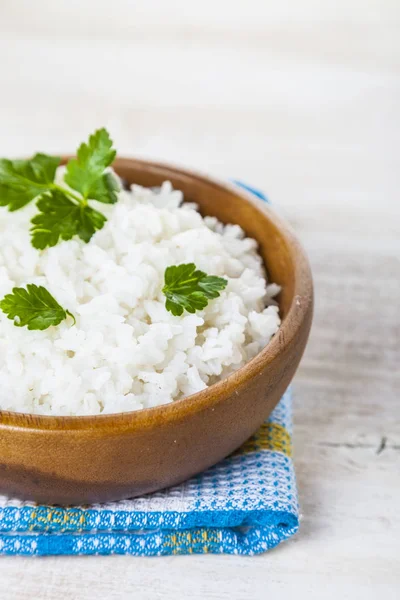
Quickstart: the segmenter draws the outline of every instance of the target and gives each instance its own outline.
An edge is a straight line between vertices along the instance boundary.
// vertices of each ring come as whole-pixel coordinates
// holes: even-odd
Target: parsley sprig
[[[61,307],[55,299],[46,288],[32,284],[27,284],[26,289],[19,287],[14,287],[11,294],[7,294],[0,302],[0,309],[6,314],[8,318],[14,321],[14,325],[20,327],[27,326],[29,330],[44,330],[51,326],[57,325],[68,316],[72,317],[75,324],[75,317],[67,310]]]
[[[56,170],[60,163],[60,158],[56,157],[48,156],[44,154],[36,154],[31,160],[18,160],[0,159],[0,206],[8,206],[10,211],[15,211],[20,209],[33,200],[44,193],[52,190]]]
[[[38,214],[33,217],[31,232],[33,246],[38,249],[55,246],[60,240],[68,240],[77,234],[83,241],[88,242],[96,231],[102,228],[107,218],[87,203],[92,200],[112,205],[117,201],[118,183],[111,173],[105,172],[106,168],[112,164],[116,154],[108,132],[103,127],[90,136],[88,142],[80,145],[77,152],[77,157],[68,161],[65,177],[66,187],[54,182],[56,170],[60,163],[60,158],[37,153],[31,160],[18,160],[0,159],[0,206],[7,206],[11,212],[20,209],[33,200],[37,201]]]
[[[166,297],[166,307],[169,312],[176,316],[181,316],[184,310],[190,313],[193,313],[206,307],[209,300],[219,297],[221,292],[227,285],[227,280],[223,278],[215,276],[208,276],[203,271],[197,270],[194,263],[190,263],[167,267],[164,274],[165,284],[162,291]]]
[[[32,226],[31,230],[33,246],[38,249],[55,246],[61,238],[63,240],[70,240],[73,236],[78,235],[83,241],[87,243],[95,232],[103,227],[106,221],[106,217],[100,212],[81,202],[74,202],[61,191],[55,190],[49,195],[44,195],[36,202],[40,213],[31,219]]]

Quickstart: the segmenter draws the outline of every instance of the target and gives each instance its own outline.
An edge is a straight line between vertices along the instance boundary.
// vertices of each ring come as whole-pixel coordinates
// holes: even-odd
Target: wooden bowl
[[[252,360],[226,379],[192,396],[160,407],[113,415],[78,417],[52,417],[0,411],[0,493],[42,503],[72,504],[110,501],[139,495],[177,484],[221,460],[241,445],[263,422],[278,402],[293,377],[306,345],[312,318],[313,290],[309,264],[302,248],[290,229],[262,202],[233,185],[218,182],[202,175],[166,165],[131,159],[121,159],[115,161],[115,170],[129,182],[147,186],[156,186],[169,179],[174,187],[183,191],[186,199],[198,203],[203,214],[216,216],[220,221],[239,224],[249,235],[257,240],[271,280],[283,286],[279,301],[283,321],[280,330],[268,345]]]

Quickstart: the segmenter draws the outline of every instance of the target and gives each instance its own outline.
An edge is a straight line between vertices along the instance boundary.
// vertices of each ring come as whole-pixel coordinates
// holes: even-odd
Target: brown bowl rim
[[[164,424],[181,418],[186,415],[205,410],[211,405],[221,402],[228,396],[239,391],[247,382],[258,375],[293,343],[312,302],[313,286],[311,271],[305,251],[289,225],[285,222],[264,202],[239,186],[202,173],[168,163],[152,161],[130,157],[118,157],[112,166],[118,171],[118,167],[135,163],[149,171],[163,169],[168,179],[168,172],[193,179],[232,193],[255,206],[260,211],[267,214],[268,218],[280,232],[287,243],[294,263],[294,292],[290,307],[281,324],[279,331],[263,349],[252,359],[226,378],[199,392],[164,405],[126,412],[100,415],[60,416],[35,414],[11,411],[0,411],[0,428],[9,427],[34,430],[61,431],[88,429],[96,430],[100,429],[118,435],[123,431],[142,430],[153,427],[158,420]],[[70,156],[64,155],[62,163]]]

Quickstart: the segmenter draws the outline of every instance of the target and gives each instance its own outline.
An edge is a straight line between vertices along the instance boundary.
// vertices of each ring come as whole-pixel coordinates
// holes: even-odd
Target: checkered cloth
[[[11,555],[82,555],[103,554],[160,555],[203,553],[221,553],[251,555],[268,550],[294,534],[298,528],[298,507],[295,477],[291,456],[291,393],[289,389],[271,415],[254,436],[232,455],[205,472],[175,487],[139,498],[88,507],[54,507],[16,501],[0,497],[0,553]],[[260,192],[249,189],[261,197]]]

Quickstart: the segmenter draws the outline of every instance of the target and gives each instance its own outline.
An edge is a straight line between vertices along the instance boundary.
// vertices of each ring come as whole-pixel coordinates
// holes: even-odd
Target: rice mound
[[[182,203],[183,195],[166,182],[159,189],[153,190],[134,185],[130,191],[120,190],[118,204],[98,206],[108,219],[103,229],[97,232],[87,245],[77,238],[41,252],[32,247],[29,232],[31,216],[37,211],[34,204],[12,213],[0,208],[0,299],[16,286],[26,287],[27,282],[45,286],[61,305],[76,316],[76,325],[69,319],[44,331],[30,331],[25,327],[17,327],[0,310],[0,410],[55,415],[82,415],[130,411],[164,404],[199,391],[227,376],[253,358],[279,329],[280,319],[273,297],[280,290],[276,284],[268,285],[255,240],[246,238],[240,226],[222,224],[212,217],[202,217],[194,204]],[[212,300],[204,310],[176,317],[166,310],[162,291],[165,267],[190,262],[208,274],[227,278],[228,285],[219,298]],[[59,181],[63,176],[63,167],[57,173]]]

